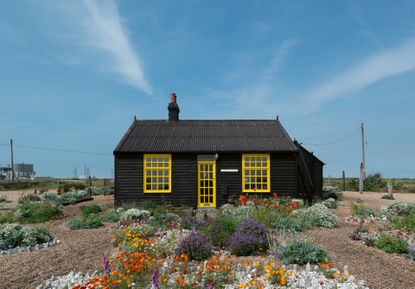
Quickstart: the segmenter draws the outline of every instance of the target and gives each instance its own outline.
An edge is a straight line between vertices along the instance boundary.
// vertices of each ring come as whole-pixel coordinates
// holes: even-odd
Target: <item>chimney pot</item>
[[[177,98],[175,93],[171,93],[171,103],[176,103],[176,98]]]
[[[175,93],[171,93],[171,100],[168,106],[169,116],[169,120],[172,121],[177,121],[179,120],[179,116],[180,110],[178,105],[176,101],[176,95]]]

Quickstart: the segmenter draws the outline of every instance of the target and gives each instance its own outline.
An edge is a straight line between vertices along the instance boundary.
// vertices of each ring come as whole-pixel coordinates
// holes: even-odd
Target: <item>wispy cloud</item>
[[[106,70],[109,70],[118,75],[127,83],[151,95],[152,90],[151,86],[147,80],[144,71],[142,62],[139,56],[133,47],[128,35],[126,27],[123,24],[117,7],[114,0],[82,0],[78,2],[54,2],[56,8],[60,9],[71,25],[70,29],[71,37],[80,42],[81,45],[87,48],[91,48],[103,55]]]
[[[325,83],[319,86],[306,95],[301,101],[300,111],[304,112],[311,112],[316,110],[325,104],[329,102],[349,95],[383,79],[396,75],[410,71],[415,69],[415,38],[412,38],[402,43],[398,46],[392,49],[382,51],[370,56],[341,73]]]
[[[229,102],[225,102],[224,106],[234,107],[238,107],[237,112],[238,116],[252,110],[257,111],[260,115],[269,114],[276,114],[275,107],[268,105],[275,102],[276,92],[276,85],[278,74],[282,69],[285,62],[289,57],[292,50],[297,44],[299,40],[296,37],[283,42],[272,52],[272,56],[267,64],[258,70],[242,65],[231,73],[232,78],[226,77],[226,82],[231,81],[231,88],[220,90],[211,90],[207,89],[206,92],[210,98],[214,98],[224,100],[228,99]]]

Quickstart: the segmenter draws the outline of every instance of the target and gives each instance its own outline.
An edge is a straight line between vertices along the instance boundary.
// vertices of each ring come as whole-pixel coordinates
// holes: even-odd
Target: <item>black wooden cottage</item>
[[[137,203],[146,200],[151,200],[157,203],[169,203],[176,206],[181,205],[196,207],[219,207],[231,198],[236,198],[243,193],[267,196],[274,194],[311,199],[322,194],[322,172],[324,163],[291,138],[278,120],[179,120],[179,108],[176,101],[176,95],[172,93],[169,107],[169,120],[134,120],[114,151],[115,161],[115,201],[117,205],[133,202]]]

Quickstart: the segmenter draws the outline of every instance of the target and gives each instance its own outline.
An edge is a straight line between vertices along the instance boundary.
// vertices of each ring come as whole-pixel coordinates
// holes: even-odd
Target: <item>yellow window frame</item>
[[[271,192],[270,183],[270,154],[242,154],[242,192],[260,193]],[[266,189],[261,188],[261,189],[256,188],[260,185],[262,186],[266,185]],[[266,175],[266,180],[264,183],[263,178]],[[247,185],[254,188],[246,188],[246,184]],[[263,171],[266,170],[266,174],[264,176]],[[258,182],[258,177],[262,179]],[[266,167],[264,165],[266,159]],[[247,174],[249,171],[249,177]]]
[[[144,193],[171,193],[172,189],[172,159],[171,154],[144,154],[143,159],[143,189]],[[167,183],[169,188],[165,189],[159,189],[158,186],[161,185],[164,187]],[[156,186],[156,189],[151,188],[147,190],[147,185],[150,185],[150,187]],[[147,177],[150,177],[150,182],[147,182]],[[167,181],[163,180],[167,177],[168,179]],[[161,178],[162,180],[161,182],[157,181]],[[165,160],[167,157],[167,166]],[[154,177],[155,181],[152,181]],[[167,174],[164,173],[167,171]]]

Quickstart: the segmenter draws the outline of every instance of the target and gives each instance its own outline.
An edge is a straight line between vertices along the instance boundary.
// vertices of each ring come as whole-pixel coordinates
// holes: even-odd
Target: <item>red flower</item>
[[[274,193],[273,196],[276,200],[278,198],[278,194],[276,193]]]
[[[247,201],[247,197],[246,195],[242,195],[239,197],[239,201],[242,206],[245,206]]]

